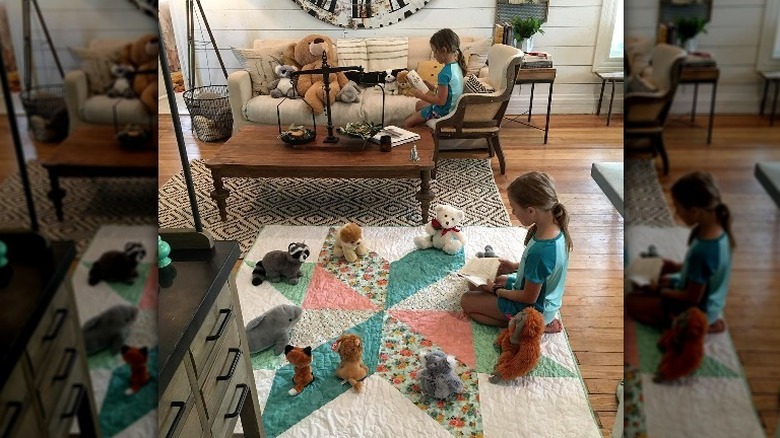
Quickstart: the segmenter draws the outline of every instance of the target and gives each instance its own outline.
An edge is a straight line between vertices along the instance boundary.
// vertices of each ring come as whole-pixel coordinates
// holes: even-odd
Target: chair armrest
[[[472,108],[479,105],[496,104],[500,104],[506,100],[502,93],[494,92],[492,93],[465,93],[460,95],[455,103],[454,109],[444,116],[438,119],[434,127],[436,132],[440,132],[442,127],[463,127],[464,117],[467,107],[471,106]],[[490,112],[484,112],[485,116],[485,127],[496,125],[493,117],[496,111]],[[480,121],[469,121],[470,125],[480,124]]]
[[[81,70],[68,71],[64,78],[66,106],[70,122],[69,125],[70,132],[72,133],[76,126],[83,122],[81,119],[81,109],[88,97],[89,93],[86,73]]]
[[[233,116],[233,134],[237,133],[240,128],[248,121],[244,113],[244,107],[252,97],[252,85],[249,73],[245,70],[239,70],[230,73],[228,77],[228,81],[229,99]]]

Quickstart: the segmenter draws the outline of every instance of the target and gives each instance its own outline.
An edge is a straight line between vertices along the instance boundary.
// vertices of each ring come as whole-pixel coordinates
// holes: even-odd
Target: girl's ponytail
[[[564,205],[557,201],[551,210],[553,215],[555,223],[560,227],[564,234],[566,241],[566,245],[569,252],[573,249],[573,243],[571,239],[568,231],[569,217],[568,213]]]
[[[524,245],[528,246],[527,245],[530,240],[533,236],[535,236],[537,228],[536,224],[533,224],[528,230],[524,241]]]
[[[737,246],[731,231],[731,227],[732,217],[731,218],[730,210],[727,205],[721,202],[715,207],[715,211],[716,217],[720,225],[724,229],[728,236],[731,248],[733,249]]]
[[[457,61],[459,65],[462,70],[463,75],[465,76],[467,72],[467,67],[466,60],[460,48],[457,48],[458,58],[457,56]]]

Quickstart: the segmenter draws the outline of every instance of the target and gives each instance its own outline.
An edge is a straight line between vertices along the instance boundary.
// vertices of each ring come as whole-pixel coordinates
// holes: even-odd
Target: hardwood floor
[[[706,144],[705,118],[699,118],[696,123],[701,127],[691,127],[687,115],[673,115],[668,122],[665,138],[670,164],[669,175],[663,176],[658,158],[659,177],[669,203],[669,190],[674,181],[689,171],[702,170],[712,173],[718,182],[725,202],[730,208],[733,215],[733,233],[738,245],[734,254],[730,291],[725,311],[725,317],[737,352],[741,360],[752,392],[754,405],[758,412],[768,436],[773,436],[778,417],[778,395],[780,384],[780,211],[754,177],[754,164],[759,161],[780,161],[780,126],[770,127],[768,119],[755,116],[716,116],[711,145]]]

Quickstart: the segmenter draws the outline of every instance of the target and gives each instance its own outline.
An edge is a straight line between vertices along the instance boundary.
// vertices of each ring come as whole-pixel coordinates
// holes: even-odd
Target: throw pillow
[[[269,94],[270,90],[270,83],[276,79],[274,70],[276,66],[282,64],[282,56],[288,45],[284,44],[285,45],[271,46],[260,49],[244,49],[232,47],[231,49],[239,62],[242,66],[250,75],[254,95],[265,94]]]
[[[422,61],[418,63],[416,71],[420,76],[423,79],[427,81],[435,86],[438,82],[437,78],[439,73],[444,65],[434,60],[428,61]]]
[[[492,40],[489,38],[482,38],[470,42],[462,43],[460,47],[465,59],[467,60],[467,70],[466,74],[473,74],[478,76],[480,69],[486,65],[488,57],[488,53],[492,45]]]
[[[111,70],[112,65],[119,63],[125,51],[125,44],[120,45],[104,46],[92,48],[70,48],[71,54],[82,62],[80,67],[85,73],[87,78],[88,88],[90,95],[99,94],[105,94],[112,85],[114,80]]]
[[[655,92],[657,89],[655,85],[643,78],[638,75],[631,75],[628,80],[626,85],[628,92]]]
[[[490,93],[496,90],[479,80],[475,75],[469,74],[464,79],[464,93]]]
[[[389,69],[402,69],[407,68],[408,62],[408,37],[387,37],[383,38],[365,38],[368,61],[367,65],[368,71],[383,71]]]
[[[338,54],[338,65],[342,67],[351,66],[363,66],[366,70],[368,67],[368,58],[366,40],[362,38],[347,38],[337,40],[336,47]]]

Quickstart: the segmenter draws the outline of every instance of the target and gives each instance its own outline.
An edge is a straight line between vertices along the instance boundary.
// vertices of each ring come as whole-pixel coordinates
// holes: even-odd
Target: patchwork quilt
[[[624,437],[655,436],[763,437],[764,433],[753,405],[750,391],[742,367],[728,331],[718,334],[707,334],[705,341],[705,356],[701,366],[692,376],[675,383],[657,384],[652,381],[653,375],[663,355],[656,346],[662,331],[631,321],[626,321],[626,361],[629,365],[626,372],[625,424]],[[655,245],[663,258],[683,261],[690,229],[683,227],[667,227],[627,226],[625,240],[627,244],[626,256],[630,262],[651,244]]]
[[[135,394],[125,394],[130,374],[129,366],[123,361],[121,355],[104,351],[88,357],[89,367],[101,431],[104,437],[129,437],[156,436],[157,430],[157,306],[158,287],[157,282],[157,226],[133,226],[110,225],[99,228],[75,270],[71,280],[75,295],[80,325],[111,307],[121,304],[138,306],[139,310],[125,343],[138,348],[145,346],[149,348],[148,366],[152,380]],[[93,263],[105,252],[111,250],[123,250],[125,242],[141,242],[146,251],[146,256],[138,266],[139,275],[133,284],[101,282],[94,286],[88,285],[88,274]]]
[[[469,289],[465,279],[453,274],[488,243],[504,258],[520,260],[525,232],[523,228],[462,227],[467,243],[462,251],[452,256],[435,249],[417,250],[412,237],[425,233],[422,227],[364,227],[364,241],[371,253],[352,264],[333,256],[336,226],[268,226],[261,229],[236,276],[240,302],[245,323],[279,304],[293,304],[303,308],[302,318],[292,330],[291,345],[312,347],[315,381],[297,396],[288,396],[293,370],[284,357],[269,350],[251,356],[265,430],[269,437],[334,436],[382,436],[563,437],[600,437],[599,430],[589,403],[588,396],[565,332],[544,335],[542,342],[543,357],[529,376],[508,383],[492,384],[488,380],[500,352],[492,345],[499,329],[472,322],[462,314],[459,299]],[[305,241],[313,253],[303,268],[303,277],[297,285],[265,282],[257,287],[251,284],[252,267],[268,251],[285,248],[292,241]],[[419,353],[437,349],[456,357],[458,374],[466,390],[444,401],[424,398],[415,377],[420,367]],[[359,334],[364,343],[363,359],[370,371],[359,394],[334,375],[340,359],[330,346],[344,332]]]

